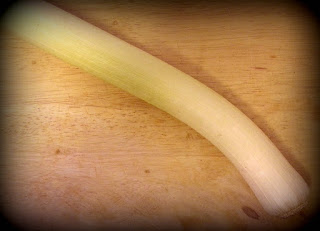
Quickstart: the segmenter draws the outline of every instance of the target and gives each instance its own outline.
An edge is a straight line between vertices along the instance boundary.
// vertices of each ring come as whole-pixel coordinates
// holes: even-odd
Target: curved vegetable
[[[305,204],[309,189],[307,185],[303,179],[262,131],[246,116],[224,98],[195,79],[164,62],[137,48],[90,24],[48,3],[43,2],[29,3],[31,2],[15,4],[7,14],[5,25],[18,35],[54,55],[96,76],[101,78],[163,110],[187,124],[208,139],[228,157],[243,176],[266,211],[271,214],[284,217],[292,214],[299,210]]]

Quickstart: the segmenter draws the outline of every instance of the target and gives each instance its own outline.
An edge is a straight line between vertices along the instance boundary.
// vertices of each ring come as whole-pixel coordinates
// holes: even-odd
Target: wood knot
[[[251,208],[247,206],[243,206],[242,209],[242,210],[248,217],[258,220],[259,218],[259,216],[256,211]]]

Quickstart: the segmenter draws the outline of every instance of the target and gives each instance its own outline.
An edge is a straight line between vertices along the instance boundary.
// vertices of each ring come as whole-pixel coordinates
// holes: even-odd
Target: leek
[[[306,204],[309,189],[305,181],[289,163],[265,134],[247,117],[231,103],[211,89],[183,72],[147,53],[90,24],[46,2],[21,2],[14,4],[7,13],[4,23],[6,27],[17,35],[65,61],[82,69],[124,90],[170,114],[190,126],[205,137],[224,153],[241,173],[265,210],[272,215],[286,217],[300,210]]]

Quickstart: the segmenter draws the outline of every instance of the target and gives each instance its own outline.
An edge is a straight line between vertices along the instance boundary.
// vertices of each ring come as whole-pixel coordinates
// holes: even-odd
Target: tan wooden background
[[[264,2],[229,2],[189,1],[174,3],[157,1],[150,3],[143,1],[51,1],[56,5],[148,52],[196,78],[221,94],[243,111],[267,134],[313,189],[308,206],[300,213],[287,219],[276,218],[266,214],[252,192],[234,166],[211,144],[191,128],[152,106],[58,59],[5,31],[1,34],[1,71],[3,84],[2,116],[5,126],[2,133],[5,144],[1,167],[1,177],[3,200],[6,215],[14,222],[25,227],[40,228],[80,228],[87,229],[103,227],[132,228],[187,230],[201,230],[220,227],[233,229],[278,228],[293,228],[308,222],[318,203],[318,147],[315,140],[319,117],[315,107],[317,99],[316,64],[316,52],[315,23],[308,12],[294,3]]]

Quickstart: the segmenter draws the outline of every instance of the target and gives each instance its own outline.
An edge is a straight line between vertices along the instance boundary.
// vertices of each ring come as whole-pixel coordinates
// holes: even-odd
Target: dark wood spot
[[[187,139],[194,139],[194,137],[192,133],[187,133],[186,138]]]
[[[150,170],[146,169],[145,172],[146,173],[150,173]]]
[[[57,149],[55,152],[55,154],[60,154],[61,153],[60,149]]]
[[[118,21],[116,20],[115,19],[112,23],[112,25],[118,25]]]
[[[258,220],[259,218],[259,216],[256,211],[251,208],[247,206],[244,206],[243,205],[242,210],[247,216],[251,218],[256,219]]]
[[[254,67],[255,69],[262,70],[266,70],[268,68],[262,67]]]
[[[274,55],[271,55],[270,58],[276,58],[278,56]]]
[[[32,64],[36,64],[37,63],[34,59],[32,62]]]

